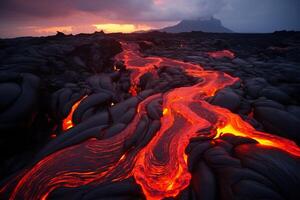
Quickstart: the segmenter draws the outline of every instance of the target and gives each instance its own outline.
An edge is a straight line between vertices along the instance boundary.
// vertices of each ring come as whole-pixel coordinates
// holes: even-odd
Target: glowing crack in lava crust
[[[235,58],[235,54],[232,51],[228,50],[223,50],[221,51],[209,52],[207,53],[210,57],[218,59],[226,57],[225,58],[233,59]]]
[[[79,104],[88,96],[84,96],[84,97],[80,99],[72,106],[71,110],[68,115],[63,121],[62,123],[62,127],[63,131],[66,131],[71,128],[74,127],[74,124],[72,120],[73,115],[75,111],[78,108]]]
[[[74,188],[85,185],[94,185],[119,181],[132,176],[141,187],[145,196],[149,200],[162,199],[166,197],[175,197],[190,184],[191,176],[187,168],[188,157],[184,152],[191,138],[201,136],[208,136],[216,140],[222,133],[230,133],[234,135],[248,137],[256,140],[262,145],[278,148],[295,156],[300,156],[300,149],[294,142],[280,137],[257,131],[237,115],[225,109],[207,103],[204,99],[214,95],[216,91],[230,85],[234,84],[238,79],[217,71],[204,71],[201,66],[161,57],[144,57],[139,53],[137,44],[132,43],[123,43],[123,52],[116,57],[124,61],[127,68],[132,71],[131,78],[131,84],[137,86],[140,77],[148,71],[157,76],[157,69],[163,66],[173,66],[180,67],[190,76],[201,78],[199,82],[192,86],[176,88],[165,93],[152,95],[139,103],[135,117],[126,128],[116,135],[106,139],[100,139],[92,138],[75,145],[59,150],[45,157],[30,168],[26,170],[13,190],[10,199],[46,199],[53,190],[62,187]],[[123,147],[127,139],[135,136],[135,131],[147,113],[146,105],[158,98],[162,98],[162,116],[160,120],[160,129],[153,135],[148,143],[143,146],[137,145],[124,153]],[[209,129],[211,132],[204,131]]]

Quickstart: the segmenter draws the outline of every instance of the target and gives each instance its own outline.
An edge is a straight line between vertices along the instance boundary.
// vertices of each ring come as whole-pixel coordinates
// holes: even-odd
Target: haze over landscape
[[[278,30],[300,30],[300,0],[254,0],[250,1],[230,0],[142,0],[138,1],[134,0],[129,0],[125,1],[121,0],[102,1],[92,0],[88,1],[80,0],[69,1],[65,0],[55,1],[45,0],[39,1],[27,0],[29,1],[17,0],[1,0],[0,7],[0,37],[35,36],[54,34],[57,30],[68,34],[71,33],[91,32],[103,30],[106,32],[132,32],[141,30],[160,29],[164,27],[173,25],[182,20],[186,20],[204,18],[213,16],[218,19],[220,19],[225,27],[235,32],[272,32]]]

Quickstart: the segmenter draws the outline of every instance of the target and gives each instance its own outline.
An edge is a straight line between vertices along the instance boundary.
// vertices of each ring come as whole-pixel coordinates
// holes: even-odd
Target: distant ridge
[[[203,19],[205,18],[194,20],[183,20],[176,25],[167,27],[164,28],[159,30],[159,31],[171,33],[178,33],[183,32],[200,31],[204,32],[221,33],[232,33],[233,31],[223,26],[220,20],[210,17],[210,18]]]

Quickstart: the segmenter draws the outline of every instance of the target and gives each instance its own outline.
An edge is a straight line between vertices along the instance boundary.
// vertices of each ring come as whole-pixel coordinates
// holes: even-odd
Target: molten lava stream
[[[232,51],[228,50],[223,50],[221,51],[209,52],[207,53],[210,57],[218,59],[226,57],[225,58],[233,59],[235,58],[235,54]]]
[[[218,129],[215,138],[219,137],[221,133],[231,133],[234,135],[248,137],[255,139],[261,144],[278,148],[300,157],[300,150],[295,143],[286,139],[260,132],[257,131],[239,117],[225,109],[215,106],[209,104],[202,99],[204,97],[213,95],[216,90],[234,82],[234,79],[220,73],[199,72],[194,74],[200,74],[206,81],[190,87],[177,88],[163,96],[164,101],[163,105],[164,109],[164,114],[161,120],[161,129],[146,147],[142,150],[138,156],[137,162],[134,168],[134,176],[138,184],[140,184],[147,199],[161,199],[165,197],[174,197],[178,195],[180,191],[188,186],[191,178],[187,168],[187,159],[185,154],[185,150],[191,138],[201,135],[201,131],[211,127],[217,126]],[[203,96],[199,95],[200,92]]]
[[[123,131],[108,139],[100,140],[92,138],[81,143],[58,151],[44,158],[26,172],[14,188],[11,199],[46,199],[51,192],[60,187],[78,187],[84,185],[96,185],[100,183],[109,183],[122,180],[132,176],[141,187],[143,192],[148,200],[156,200],[176,196],[189,185],[191,177],[187,167],[188,159],[185,150],[191,138],[209,133],[201,131],[213,127],[217,129],[216,133],[212,130],[210,134],[215,139],[219,138],[222,133],[230,133],[234,135],[252,138],[256,140],[262,145],[278,148],[295,156],[300,156],[300,149],[294,142],[280,137],[257,131],[237,115],[225,109],[207,103],[204,99],[214,95],[216,91],[232,84],[239,80],[223,73],[214,71],[204,71],[200,66],[190,63],[159,57],[141,57],[136,44],[123,43],[123,52],[116,57],[125,61],[126,67],[132,71],[131,80],[133,84],[138,85],[139,77],[149,71],[157,75],[156,71],[159,67],[167,65],[180,67],[190,76],[201,78],[203,81],[192,86],[177,88],[163,94],[157,94],[149,97],[138,105],[137,113],[133,120]],[[162,95],[163,99],[163,115],[160,120],[161,126],[159,130],[145,147],[141,148],[137,146],[124,153],[124,142],[135,136],[135,131],[139,123],[147,113],[146,105]]]
[[[139,111],[129,125],[117,135],[107,139],[101,140],[93,138],[76,145],[62,149],[44,158],[27,171],[23,177],[19,181],[12,193],[10,199],[23,199],[27,200],[42,199],[46,199],[53,190],[60,187],[67,187],[72,188],[84,185],[93,185],[103,183],[109,183],[126,179],[132,174],[131,170],[134,165],[138,149],[134,149],[127,154],[123,152],[124,144],[127,140],[134,136],[135,131],[134,131],[138,124],[146,113],[146,105],[160,95],[158,94],[148,98],[139,104],[137,110]]]
[[[83,97],[76,102],[72,107],[71,110],[66,118],[63,120],[62,125],[62,130],[65,131],[66,131],[74,126],[74,124],[72,120],[73,115],[75,111],[78,108],[79,104],[88,96],[85,96]]]

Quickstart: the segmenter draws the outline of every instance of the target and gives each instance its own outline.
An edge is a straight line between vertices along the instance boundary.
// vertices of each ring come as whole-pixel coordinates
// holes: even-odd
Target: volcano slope
[[[0,193],[1,199],[187,199],[299,199],[300,174],[299,122],[299,74],[297,53],[299,49],[299,33],[281,32],[267,35],[209,34],[199,33],[174,34],[154,33],[124,35],[120,34],[105,35],[101,33],[68,36],[61,34],[43,38],[23,38],[0,41],[2,58],[0,82],[1,100],[1,128],[2,152],[6,152],[1,163],[2,179]]]

